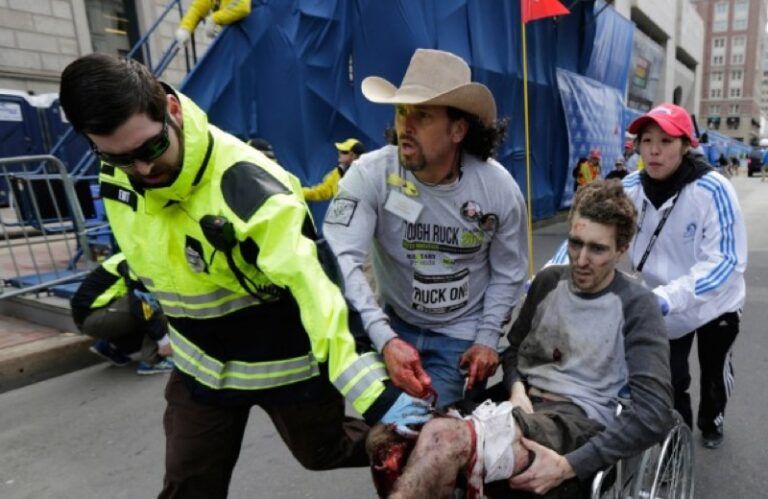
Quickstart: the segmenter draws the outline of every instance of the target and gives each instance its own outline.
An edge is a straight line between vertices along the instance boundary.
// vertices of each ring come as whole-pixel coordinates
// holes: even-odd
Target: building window
[[[719,2],[715,4],[713,20],[712,27],[712,32],[721,32],[727,30],[728,22],[728,8],[729,4],[726,2]]]
[[[714,82],[722,82],[723,80],[723,73],[719,71],[717,71],[711,73],[711,81]]]
[[[713,38],[713,48],[717,49],[718,48],[724,48],[725,46],[725,38],[723,37]]]
[[[748,0],[736,0],[734,4],[734,8],[732,26],[732,30],[746,30],[747,26],[747,18],[748,14],[749,6]]]
[[[743,90],[739,87],[733,87],[729,89],[729,96],[732,98],[737,97],[741,97],[741,90]]]
[[[739,114],[740,108],[739,104],[731,104],[730,107],[730,114],[735,115]]]
[[[722,89],[718,88],[713,88],[711,89],[710,90],[710,98],[721,98],[722,96]]]
[[[132,46],[139,40],[138,19],[134,2],[127,0],[85,0],[85,6],[90,32],[93,51],[123,56],[127,54]],[[141,60],[141,50],[134,58]]]
[[[732,70],[731,73],[730,81],[733,82],[741,81],[743,78],[743,71],[739,69],[737,70]]]
[[[746,37],[743,35],[740,35],[732,37],[731,42],[731,64],[744,64],[745,57],[745,53]]]
[[[720,113],[720,105],[711,105],[710,108],[710,115],[714,116],[718,116]]]
[[[722,66],[724,63],[724,56],[720,55],[715,55],[714,57],[713,55],[712,65],[717,66]]]
[[[715,15],[716,17],[727,16],[728,10],[728,3],[726,2],[719,2],[715,4]]]

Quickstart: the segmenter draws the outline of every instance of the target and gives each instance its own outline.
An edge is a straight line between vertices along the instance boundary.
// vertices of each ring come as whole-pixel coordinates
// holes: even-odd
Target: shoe
[[[718,429],[712,432],[703,432],[702,434],[703,446],[708,449],[715,449],[719,447],[723,442],[724,438],[724,434],[722,428],[718,428]]]
[[[172,358],[166,357],[153,364],[143,361],[139,362],[136,373],[139,375],[145,375],[165,373],[171,372],[175,366]]]
[[[101,357],[109,362],[113,365],[119,367],[125,366],[131,362],[130,358],[122,353],[112,344],[108,340],[100,339],[88,348],[91,352]]]

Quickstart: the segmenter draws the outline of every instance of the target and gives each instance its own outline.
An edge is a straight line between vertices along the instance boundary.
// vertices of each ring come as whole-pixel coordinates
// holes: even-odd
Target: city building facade
[[[751,145],[758,145],[761,122],[761,96],[763,84],[763,59],[766,18],[766,0],[692,0],[704,23],[705,30],[703,92],[699,113],[707,118],[707,127]]]
[[[689,0],[614,0],[613,5],[616,10],[635,24],[632,62],[626,99],[628,107],[645,112],[660,102],[673,102],[684,107],[694,115],[698,112],[701,95],[701,89],[704,37],[704,24]]]
[[[57,92],[60,74],[64,67],[77,57],[96,51],[124,55],[157,20],[169,4],[169,0],[0,0],[0,88],[30,92],[38,94]],[[159,26],[157,36],[151,37],[147,51],[137,57],[145,62],[155,62],[171,43],[180,18],[177,6]],[[186,58],[177,56],[163,74],[163,80],[177,85],[186,73]],[[209,42],[202,29],[197,29],[196,51],[200,55]],[[185,10],[192,0],[185,0],[180,3]]]

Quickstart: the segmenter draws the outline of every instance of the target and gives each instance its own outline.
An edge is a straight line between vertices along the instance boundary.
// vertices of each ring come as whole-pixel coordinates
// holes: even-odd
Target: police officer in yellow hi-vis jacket
[[[383,362],[349,326],[354,323],[340,290],[329,278],[318,260],[318,244],[297,179],[258,151],[208,123],[206,114],[184,95],[157,81],[142,64],[101,54],[89,54],[71,63],[61,75],[60,102],[74,128],[86,136],[101,162],[101,193],[114,235],[132,270],[159,301],[168,319],[175,366],[165,391],[166,472],[161,497],[225,497],[239,450],[251,406],[258,405],[268,413],[281,437],[302,465],[313,470],[368,465],[363,443],[368,426],[362,421],[344,416],[344,397],[370,422],[390,423],[404,432],[428,419],[428,403],[401,392],[390,383]]]
[[[303,187],[304,196],[307,201],[326,201],[332,199],[338,192],[338,185],[340,180],[354,161],[360,157],[365,151],[364,147],[356,138],[350,138],[342,142],[334,144],[338,152],[338,164],[332,171],[325,175],[321,183],[311,187]]]

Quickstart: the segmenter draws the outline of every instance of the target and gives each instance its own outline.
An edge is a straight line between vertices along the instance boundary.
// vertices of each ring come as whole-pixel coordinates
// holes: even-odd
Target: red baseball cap
[[[650,122],[656,123],[664,132],[673,137],[687,137],[693,147],[697,147],[699,143],[695,135],[692,119],[686,110],[679,106],[669,103],[664,103],[649,111],[648,113],[637,118],[629,125],[628,130],[631,134],[636,134],[642,130]]]

